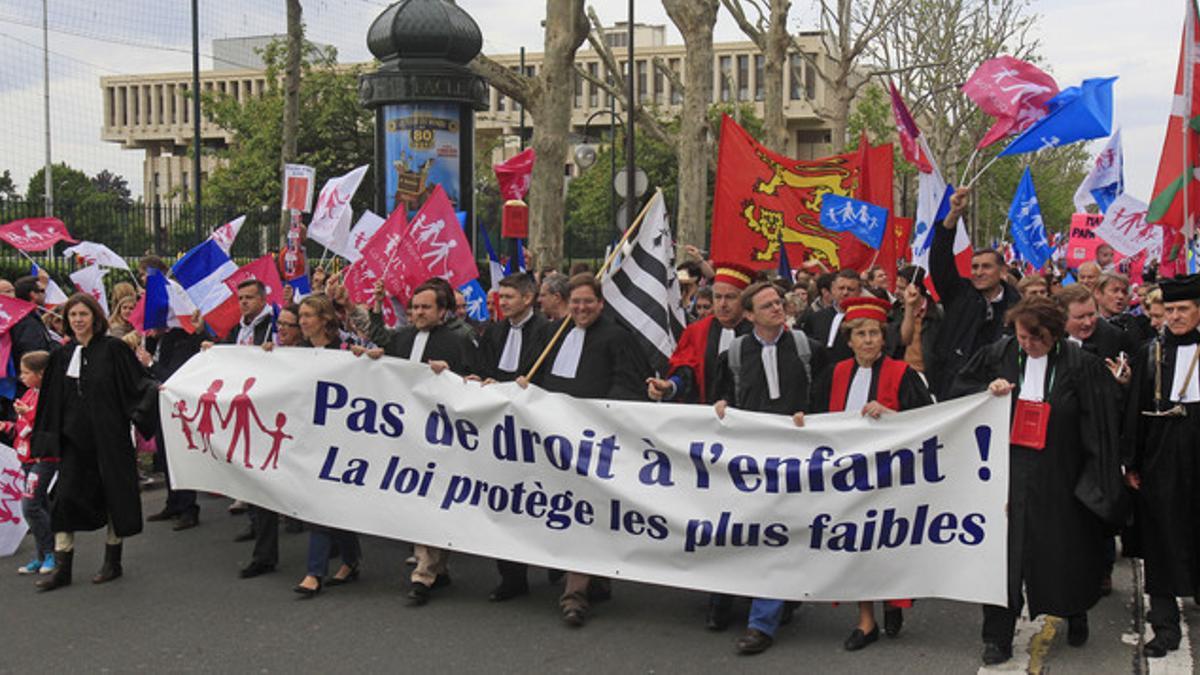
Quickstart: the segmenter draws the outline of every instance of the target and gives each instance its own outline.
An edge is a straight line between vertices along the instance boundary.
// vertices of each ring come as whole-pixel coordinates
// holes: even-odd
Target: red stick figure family
[[[0,525],[11,523],[18,525],[21,521],[21,511],[19,506],[22,495],[20,484],[24,482],[21,472],[11,469],[5,469],[0,472]]]
[[[220,379],[214,380],[200,397],[195,410],[189,416],[186,402],[181,400],[175,404],[171,417],[180,420],[182,433],[187,441],[189,451],[198,449],[219,459],[212,445],[212,437],[215,431],[214,417],[223,431],[232,427],[232,433],[226,455],[226,462],[231,464],[240,441],[243,447],[242,462],[245,468],[254,468],[251,459],[251,422],[257,425],[258,429],[272,439],[272,447],[259,469],[278,468],[279,455],[284,440],[295,438],[283,431],[288,418],[284,412],[276,413],[273,430],[264,424],[249,394],[257,379],[250,377],[244,381],[241,392],[233,397],[226,412],[222,414],[217,401],[217,395],[225,383]],[[197,448],[190,426],[192,422],[196,424],[195,432],[199,435],[201,446]]]

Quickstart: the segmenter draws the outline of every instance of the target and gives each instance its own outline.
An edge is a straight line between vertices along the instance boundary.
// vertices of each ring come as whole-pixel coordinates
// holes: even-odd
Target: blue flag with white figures
[[[1080,86],[1072,87],[1062,91],[1047,103],[1049,113],[1029,127],[1010,143],[999,155],[1004,156],[1037,151],[1085,140],[1109,136],[1112,132],[1113,104],[1113,84],[1117,77],[1085,79]]]
[[[887,227],[888,213],[887,209],[867,202],[827,193],[822,199],[820,223],[825,229],[841,232],[849,232],[872,248],[879,249]]]
[[[1008,215],[1013,243],[1013,249],[1020,259],[1031,264],[1037,269],[1042,269],[1050,259],[1053,252],[1047,239],[1039,203],[1034,187],[1030,170],[1027,166],[1012,201]]]
[[[466,313],[473,320],[479,322],[487,321],[490,317],[487,305],[487,294],[484,289],[477,278],[459,287],[459,290],[463,293],[466,306]]]

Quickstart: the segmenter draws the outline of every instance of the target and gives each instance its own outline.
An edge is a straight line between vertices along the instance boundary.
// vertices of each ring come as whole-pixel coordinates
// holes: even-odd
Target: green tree
[[[238,103],[231,95],[205,94],[204,104],[213,121],[234,135],[228,148],[215,152],[223,162],[208,178],[203,191],[205,206],[232,206],[241,211],[260,211],[278,208],[282,179],[278,170],[282,139],[283,91],[281,85],[281,74],[286,51],[284,41],[276,40],[263,50],[267,88],[262,96]],[[314,167],[319,181],[340,175],[373,160],[373,116],[358,103],[357,85],[361,67],[338,67],[336,50],[306,43],[300,92],[301,103],[296,162]],[[369,174],[352,200],[355,210],[370,208],[374,202],[374,178]]]
[[[94,176],[91,180],[93,186],[98,192],[111,195],[116,198],[118,202],[124,205],[129,205],[133,203],[130,190],[126,179],[105,169]]]
[[[0,202],[13,201],[17,199],[19,195],[10,171],[6,169],[0,175]]]
[[[74,238],[100,241],[120,252],[141,249],[128,247],[125,237],[138,228],[131,226],[143,216],[132,211],[127,186],[123,192],[118,188],[125,185],[125,179],[108,171],[103,171],[93,179],[81,171],[64,163],[52,164],[53,202],[54,215],[65,222]],[[44,199],[44,169],[39,169],[31,178],[25,197],[28,207],[39,212]]]

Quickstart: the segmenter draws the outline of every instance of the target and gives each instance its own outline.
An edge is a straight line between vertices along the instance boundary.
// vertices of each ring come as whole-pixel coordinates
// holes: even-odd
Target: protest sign
[[[7,445],[0,444],[0,557],[9,556],[16,552],[28,528],[20,503],[25,487],[25,476],[15,450]]]
[[[820,600],[938,597],[1003,605],[1006,596],[1009,399],[982,394],[872,420],[851,412],[811,416],[802,430],[789,417],[730,410],[721,421],[709,407],[580,399],[510,383],[484,386],[404,360],[356,358],[349,352],[299,348],[263,351],[217,346],[192,358],[163,387],[160,410],[174,487],[223,493],[309,522],[458,551],[616,578],[757,597]]]

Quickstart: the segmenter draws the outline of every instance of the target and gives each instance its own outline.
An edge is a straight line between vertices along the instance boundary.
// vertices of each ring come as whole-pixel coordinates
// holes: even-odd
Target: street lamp
[[[610,114],[610,178],[608,182],[609,200],[609,215],[610,223],[616,228],[615,213],[614,184],[616,175],[615,134],[616,125],[622,123],[620,118],[615,112],[615,98],[610,96],[610,106],[608,110],[601,109],[594,112],[586,119],[583,131],[583,143],[579,144],[574,153],[574,161],[581,171],[586,170],[595,164],[598,157],[597,147],[589,142],[590,124],[597,115]]]

